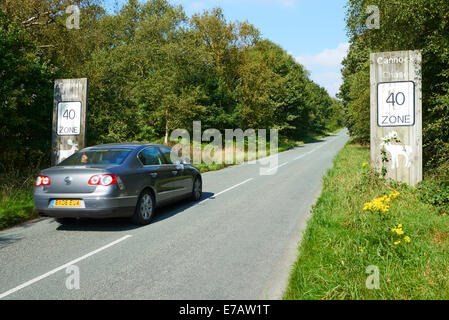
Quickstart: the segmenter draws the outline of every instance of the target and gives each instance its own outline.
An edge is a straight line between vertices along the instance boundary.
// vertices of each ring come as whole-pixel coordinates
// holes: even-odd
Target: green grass
[[[440,214],[436,208],[419,200],[416,188],[403,184],[381,181],[372,170],[362,164],[369,161],[369,149],[358,145],[348,144],[336,157],[333,168],[328,171],[323,181],[323,192],[314,207],[300,246],[297,260],[293,267],[287,288],[284,294],[284,299],[449,299],[449,216]],[[392,200],[390,210],[381,217],[378,213],[363,211],[364,204],[391,191],[396,190],[400,192],[399,198]],[[371,265],[379,267],[379,289],[367,289],[366,284],[367,277],[366,268]],[[411,242],[400,245],[393,244],[396,239],[391,230],[395,223],[402,223],[405,234],[411,237]]]
[[[35,179],[38,173],[38,170],[28,170],[27,172],[9,171],[3,170],[0,176],[0,230],[28,220],[38,217],[34,210],[34,206],[32,194]]]
[[[201,173],[223,169],[224,168],[235,164],[228,164],[224,163],[224,158],[223,163],[219,164],[215,163],[207,164],[203,162],[200,164],[192,164],[199,169]],[[304,144],[304,141],[292,141],[285,139],[281,139],[278,143],[278,153],[286,151],[291,149],[297,146]],[[244,161],[247,162],[249,157],[247,147],[247,142],[245,139],[245,144]],[[270,156],[270,146],[267,142],[266,148],[266,152],[265,156]],[[234,143],[234,163],[236,163],[235,150],[235,140]],[[257,159],[261,158],[257,155],[251,155]],[[208,144],[203,144],[202,147],[203,148]],[[319,139],[317,136],[315,139]]]

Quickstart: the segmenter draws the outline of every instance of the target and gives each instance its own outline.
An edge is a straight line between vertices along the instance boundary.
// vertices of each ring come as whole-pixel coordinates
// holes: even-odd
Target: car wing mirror
[[[188,165],[192,163],[192,160],[189,158],[184,158],[182,159],[181,160],[181,164]]]

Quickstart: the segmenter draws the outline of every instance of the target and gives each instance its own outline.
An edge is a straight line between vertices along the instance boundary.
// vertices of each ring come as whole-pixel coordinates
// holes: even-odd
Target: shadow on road
[[[318,138],[318,139],[312,136],[308,136],[303,139],[305,144],[316,143],[323,142],[327,141],[321,138]],[[323,138],[331,137],[335,137],[339,135],[335,134],[324,134]]]
[[[319,143],[324,142],[327,140],[319,139],[316,139],[312,140],[305,142],[308,144]]]
[[[15,236],[0,236],[0,249],[18,241],[19,241],[24,238],[23,237]]]
[[[136,229],[143,226],[134,225],[129,218],[111,218],[109,219],[74,219],[68,220],[61,224],[57,228],[58,231],[98,231],[102,232],[107,231],[109,232],[114,231],[124,231]],[[209,198],[213,198],[214,193],[207,192],[203,192],[201,199],[199,201],[195,202],[188,200],[183,200],[163,207],[157,208],[156,215],[152,223],[152,224],[157,223],[174,216],[177,214],[182,212],[195,205],[199,202]],[[54,223],[59,223],[55,219]]]
[[[204,200],[211,198],[213,198],[214,194],[215,193],[207,192],[203,192],[200,200],[195,202],[187,200],[182,200],[182,201],[159,208],[158,209],[157,214],[153,222],[151,223],[156,223],[164,220],[174,216],[177,214],[182,212]]]

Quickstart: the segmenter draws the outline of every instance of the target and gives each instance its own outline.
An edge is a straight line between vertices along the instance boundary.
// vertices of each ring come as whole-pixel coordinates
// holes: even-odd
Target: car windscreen
[[[117,165],[121,164],[130,153],[131,151],[130,149],[118,148],[113,148],[109,149],[97,149],[81,151],[77,152],[60,163],[59,162],[58,166],[73,166],[96,165],[106,165],[108,164],[113,165]]]

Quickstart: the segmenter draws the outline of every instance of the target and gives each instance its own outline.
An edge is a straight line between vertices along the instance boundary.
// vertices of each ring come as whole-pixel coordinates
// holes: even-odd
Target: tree
[[[10,21],[4,12],[0,10],[0,121],[1,133],[0,146],[3,156],[2,163],[19,166],[25,166],[29,160],[39,156],[50,147],[51,124],[52,104],[52,80],[55,74],[53,68],[41,59],[41,53],[27,36],[26,30],[18,23]],[[31,154],[35,156],[30,158]]]
[[[190,23],[192,30],[200,40],[205,53],[206,72],[204,75],[204,84],[205,96],[201,103],[208,107],[203,118],[205,125],[222,130],[235,126],[237,114],[238,94],[237,88],[241,82],[241,72],[246,60],[245,51],[254,46],[259,40],[259,31],[250,24],[246,22],[234,22],[228,23],[224,17],[221,9],[217,8],[210,12],[206,11],[201,14],[193,15]]]

